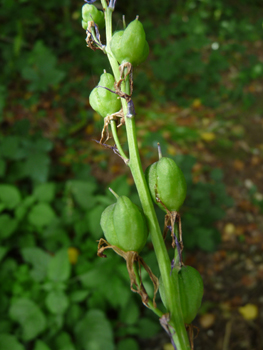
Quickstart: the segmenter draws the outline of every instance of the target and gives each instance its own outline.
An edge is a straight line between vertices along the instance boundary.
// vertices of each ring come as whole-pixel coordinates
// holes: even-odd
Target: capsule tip
[[[110,192],[114,195],[116,199],[120,197],[109,187]]]
[[[157,143],[158,151],[158,156],[160,160],[162,157],[161,147],[159,142]]]

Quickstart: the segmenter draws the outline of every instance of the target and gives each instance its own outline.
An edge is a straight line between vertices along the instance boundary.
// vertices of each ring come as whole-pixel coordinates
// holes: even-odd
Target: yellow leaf
[[[232,223],[227,223],[224,228],[224,232],[228,235],[233,235],[235,232],[235,225]]]
[[[239,307],[239,312],[240,312],[244,319],[249,320],[253,320],[257,318],[258,316],[258,307],[255,305],[249,303],[242,307]]]
[[[204,132],[200,134],[202,135],[201,136],[202,140],[207,141],[205,142],[210,142],[214,140],[216,137],[216,135],[212,132]]]
[[[174,350],[174,348],[172,344],[170,343],[166,343],[168,344],[164,344],[163,349],[164,350]]]
[[[69,260],[71,264],[76,264],[77,262],[78,257],[79,253],[79,252],[76,248],[72,247],[69,247],[68,250],[68,254]]]
[[[194,99],[193,104],[192,102],[192,107],[198,109],[200,106],[201,108],[202,103],[200,99]]]

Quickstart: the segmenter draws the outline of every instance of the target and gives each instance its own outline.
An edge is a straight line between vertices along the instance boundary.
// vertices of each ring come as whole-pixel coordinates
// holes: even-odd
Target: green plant
[[[105,235],[110,241],[100,240],[98,248],[98,255],[106,257],[103,253],[105,249],[111,248],[126,260],[130,281],[131,290],[140,294],[143,303],[160,317],[160,323],[167,332],[175,349],[185,350],[190,348],[190,344],[185,327],[184,320],[192,319],[197,310],[180,300],[179,274],[182,268],[182,235],[179,215],[176,211],[185,199],[186,185],[182,174],[174,163],[166,158],[160,159],[156,171],[149,171],[149,185],[153,187],[151,191],[153,196],[164,208],[166,215],[164,234],[170,229],[172,233],[173,245],[175,249],[173,262],[171,263],[158,222],[150,192],[143,172],[137,144],[135,121],[135,108],[132,100],[133,84],[133,65],[137,65],[145,59],[145,48],[147,44],[141,23],[137,19],[133,22],[122,32],[112,37],[112,14],[114,10],[116,1],[111,0],[108,4],[103,0],[101,2],[105,15],[106,39],[106,45],[102,44],[96,23],[87,30],[87,43],[90,48],[102,50],[108,57],[113,73],[115,81],[113,90],[106,88],[110,93],[118,95],[122,103],[122,108],[117,115],[122,117],[121,124],[125,123],[128,143],[129,157],[124,153],[118,137],[116,121],[116,113],[111,115],[106,114],[102,134],[101,143],[103,138],[104,129],[110,124],[116,146],[114,147],[125,163],[130,169],[134,179],[153,245],[161,276],[166,303],[166,309],[165,313],[156,307],[155,298],[159,282],[143,259],[137,254],[145,242],[143,222],[139,223],[139,211],[134,218],[132,227],[129,215],[133,216],[133,209],[129,201],[124,205],[123,201],[117,200],[116,207],[109,207],[102,216],[101,222]],[[153,300],[149,295],[144,286],[137,264],[141,271],[141,264],[149,275],[154,287]],[[175,192],[177,203],[170,206],[169,192],[171,187],[176,190],[177,185],[180,190]],[[198,302],[202,297],[202,290],[198,286]],[[107,107],[107,100],[98,102],[103,106]],[[192,293],[188,286],[184,289],[184,293]],[[169,184],[166,189],[167,183],[162,184],[166,176]],[[133,240],[133,233],[136,238],[136,245],[132,244]],[[179,221],[178,230],[173,227]],[[119,241],[125,237],[125,244]],[[121,208],[115,216],[117,207]],[[142,231],[138,230],[137,222]],[[171,277],[171,268],[173,272]]]
[[[178,211],[185,199],[186,195],[186,182],[183,174],[181,170],[172,159],[165,157],[161,157],[158,162],[151,165],[146,169],[145,174],[146,180],[148,184],[153,201],[163,210]]]
[[[133,251],[140,252],[145,245],[148,235],[148,231],[144,214],[140,210],[127,196],[121,196],[117,198],[117,202],[106,208],[102,214],[100,223],[106,239],[112,245],[116,246],[121,249],[125,251]]]
[[[190,324],[194,320],[201,305],[204,290],[202,278],[197,270],[190,266],[183,266],[180,270],[178,274],[178,278],[180,295],[181,304],[184,321],[186,324]],[[166,299],[165,292],[163,289],[162,283],[160,280],[160,292],[163,303],[166,305]]]

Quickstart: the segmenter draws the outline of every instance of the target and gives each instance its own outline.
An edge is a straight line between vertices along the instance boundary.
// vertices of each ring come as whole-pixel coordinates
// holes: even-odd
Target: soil
[[[196,145],[194,153],[201,168],[208,163],[222,168],[225,174],[224,181],[227,187],[227,191],[234,200],[234,206],[227,211],[224,219],[216,224],[221,233],[222,241],[217,251],[210,253],[199,251],[187,253],[185,264],[193,266],[198,269],[203,278],[205,291],[201,311],[193,323],[195,336],[194,345],[194,350],[263,350],[263,224],[262,207],[257,206],[250,193],[252,184],[258,188],[255,196],[262,200],[263,186],[263,147],[263,120],[255,113],[251,112],[248,119],[245,115],[242,124],[246,130],[242,139],[233,141],[233,147],[226,152],[216,152],[216,146],[211,142],[201,144],[202,153],[200,156],[200,146]],[[145,341],[141,346],[141,350],[173,350],[168,337],[164,332],[152,339]],[[193,117],[190,124],[197,126],[197,122],[193,122]],[[187,124],[186,117],[183,124]],[[231,134],[225,136],[231,138]]]

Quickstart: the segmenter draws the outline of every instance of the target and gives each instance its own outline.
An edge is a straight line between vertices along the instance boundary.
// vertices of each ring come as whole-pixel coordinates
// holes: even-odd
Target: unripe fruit
[[[178,211],[180,207],[183,203],[185,199],[186,195],[186,182],[183,174],[181,170],[172,159],[166,157],[162,157],[161,159],[148,167],[145,172],[146,181],[147,181],[153,201],[163,210],[166,211],[165,207],[170,211]],[[161,201],[159,203],[158,199]],[[164,205],[163,207],[162,202]]]
[[[121,109],[121,102],[117,95],[110,91],[102,87],[105,87],[111,90],[115,91],[114,83],[115,81],[113,76],[109,73],[103,73],[100,78],[100,80],[97,87],[94,88],[90,94],[89,99],[90,104],[92,108],[104,118],[107,116],[117,112]]]
[[[178,273],[178,280],[180,296],[180,303],[182,311],[184,323],[189,325],[193,321],[197,314],[199,308],[200,308],[203,295],[203,282],[201,276],[197,270],[190,266],[183,266]],[[166,308],[167,306],[165,291],[161,279],[160,280],[160,289],[159,287],[161,298]],[[171,277],[172,278],[177,271],[174,270]]]
[[[113,36],[111,40],[110,45],[112,52],[119,63],[129,62],[133,65],[136,66],[145,61],[149,53],[149,48],[148,44],[146,40],[145,33],[142,23],[137,19],[136,19],[130,23],[125,30],[117,31]]]
[[[118,247],[124,251],[133,251],[140,252],[145,245],[148,235],[148,231],[145,217],[142,211],[135,204],[131,202],[129,198],[125,196],[121,196],[117,198],[117,202],[113,204],[106,208],[102,214],[100,223],[106,239],[110,244]]]
[[[87,30],[89,20],[90,21],[94,21],[97,26],[98,24],[99,28],[104,28],[105,25],[104,14],[103,12],[98,10],[94,5],[89,4],[85,4],[82,8],[82,25],[83,29]]]

